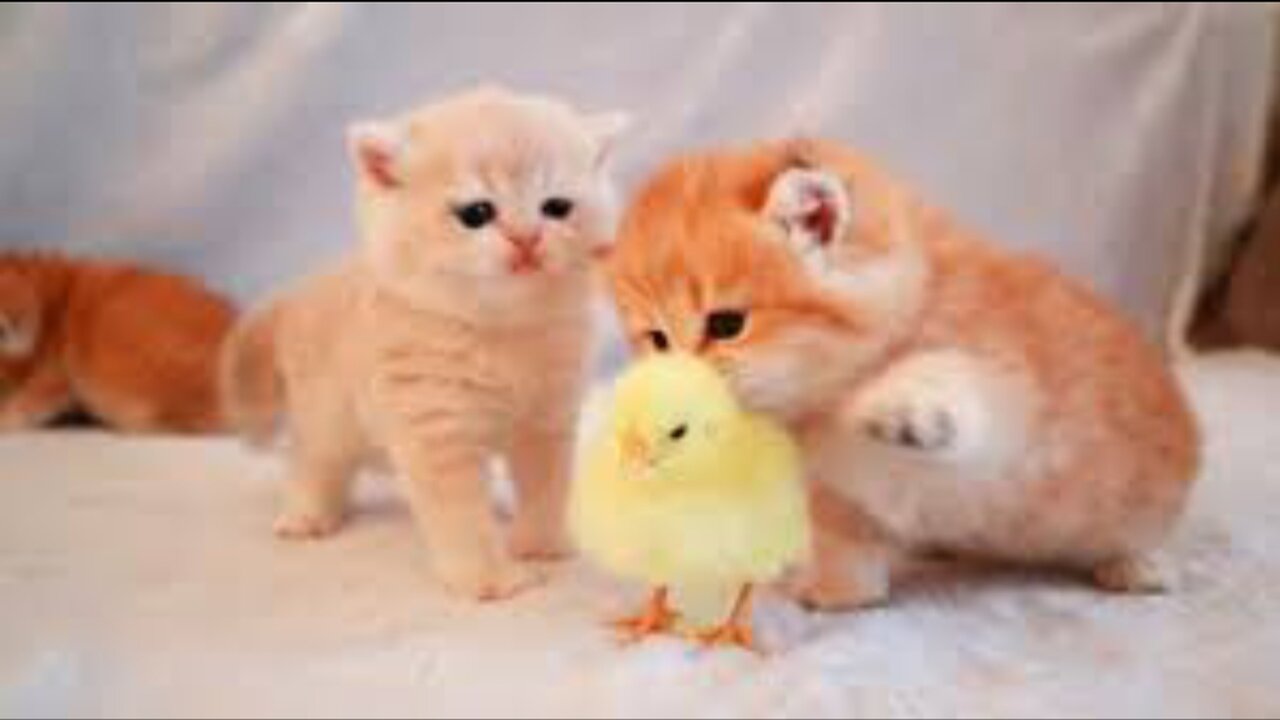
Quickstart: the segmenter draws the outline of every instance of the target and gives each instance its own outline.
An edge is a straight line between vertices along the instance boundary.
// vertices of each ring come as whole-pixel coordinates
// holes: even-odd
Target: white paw
[[[441,582],[450,593],[460,598],[477,602],[490,602],[508,599],[524,591],[544,584],[548,578],[544,572],[532,566],[518,563],[508,560],[503,560],[486,564],[450,563],[438,565],[438,575]]]
[[[1098,565],[1092,571],[1093,580],[1098,587],[1109,592],[1132,594],[1162,594],[1170,588],[1167,574],[1157,561],[1148,557],[1125,557]]]
[[[1006,413],[1011,427],[994,427],[992,420],[992,394],[977,361],[960,350],[940,350],[926,352],[907,358],[889,369],[883,377],[872,383],[852,400],[847,418],[857,428],[876,441],[915,452],[967,456],[998,446],[1001,442],[1017,443],[1019,418],[1017,412]]]
[[[866,432],[876,440],[912,450],[927,451],[941,451],[953,447],[957,438],[957,421],[951,408],[928,397],[901,397],[866,409],[863,421]]]
[[[523,520],[518,516],[512,527],[509,544],[512,555],[519,560],[539,562],[559,561],[571,557],[573,553],[573,548],[565,532],[558,528],[550,528],[543,524]]]
[[[823,572],[811,567],[802,570],[783,587],[786,594],[807,609],[826,612],[850,611],[881,606],[889,602],[890,590],[890,579],[887,564],[868,562],[860,565],[855,563],[835,569],[829,568]]]
[[[341,515],[290,511],[279,514],[273,524],[273,532],[279,538],[291,540],[306,540],[323,538],[338,532],[343,522]]]

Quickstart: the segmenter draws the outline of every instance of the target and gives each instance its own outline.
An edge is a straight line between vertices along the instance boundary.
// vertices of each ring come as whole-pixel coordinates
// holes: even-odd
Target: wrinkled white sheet
[[[1167,560],[1180,578],[1177,592],[1158,598],[1110,597],[1061,578],[975,574],[938,565],[901,580],[897,602],[888,608],[845,617],[812,618],[774,599],[761,610],[764,635],[779,652],[766,663],[738,653],[702,655],[665,639],[625,651],[615,647],[598,621],[640,600],[575,564],[556,569],[553,584],[507,604],[477,608],[448,601],[428,573],[426,551],[390,482],[368,482],[353,522],[339,537],[312,544],[282,544],[269,534],[282,472],[278,457],[248,455],[230,441],[128,440],[91,433],[0,437],[0,717],[150,716],[489,717],[974,717],[1272,717],[1280,712],[1280,554],[1280,426],[1273,421],[1280,390],[1280,360],[1247,355],[1197,360],[1184,368],[1207,431],[1206,473]]]

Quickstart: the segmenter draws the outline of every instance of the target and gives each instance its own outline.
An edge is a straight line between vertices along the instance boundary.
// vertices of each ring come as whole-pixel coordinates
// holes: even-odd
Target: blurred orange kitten
[[[34,429],[72,410],[82,410],[110,428],[135,433],[206,433],[226,428],[216,383],[219,350],[235,319],[232,305],[193,280],[148,269],[49,254],[4,253],[0,255],[0,431]]]
[[[1149,556],[1180,516],[1198,468],[1198,435],[1189,407],[1158,353],[1119,314],[1085,289],[1039,261],[998,250],[920,201],[862,157],[834,144],[796,140],[684,158],[660,170],[626,214],[610,265],[616,299],[635,346],[651,351],[677,348],[702,354],[722,368],[749,404],[788,420],[805,444],[818,526],[814,565],[800,590],[807,603],[824,608],[863,606],[888,598],[890,560],[898,550],[940,548],[1018,562],[1050,563],[1086,571],[1102,587],[1119,591],[1155,590],[1162,584]]]
[[[283,537],[315,537],[331,533],[341,525],[353,474],[369,456],[387,454],[404,485],[412,510],[430,545],[438,576],[453,592],[475,599],[505,598],[539,580],[537,572],[511,559],[552,559],[565,553],[562,516],[574,419],[588,360],[590,260],[593,251],[612,239],[614,215],[605,165],[608,149],[624,123],[618,115],[587,116],[549,99],[484,88],[447,99],[398,119],[356,126],[349,135],[357,175],[361,250],[330,271],[310,278],[264,307],[240,327],[224,358],[224,376],[229,406],[243,427],[258,438],[270,434],[279,404],[287,405],[292,459],[285,503],[274,529]],[[520,495],[508,550],[491,511],[485,468],[493,455],[506,455]]]

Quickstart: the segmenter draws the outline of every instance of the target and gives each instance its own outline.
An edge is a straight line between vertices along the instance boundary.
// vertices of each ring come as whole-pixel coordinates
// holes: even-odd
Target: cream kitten
[[[635,345],[649,350],[682,349],[707,357],[725,372],[748,403],[789,421],[805,445],[817,522],[816,564],[800,591],[809,603],[830,609],[882,602],[888,596],[890,559],[900,550],[941,548],[1019,562],[1047,563],[1081,569],[1108,590],[1139,591],[1160,588],[1161,578],[1148,559],[1181,514],[1197,470],[1200,443],[1188,404],[1160,356],[1119,313],[1077,283],[1036,260],[1000,251],[917,199],[863,158],[830,143],[786,142],[681,159],[660,171],[637,197],[625,218],[610,264],[616,297]]]
[[[290,478],[275,531],[284,538],[316,537],[334,532],[342,522],[352,478],[364,459],[385,453],[402,479],[413,512],[428,540],[439,579],[456,594],[482,600],[508,597],[540,579],[537,573],[514,559],[552,559],[565,553],[562,517],[574,416],[585,377],[590,331],[590,260],[593,252],[612,239],[613,209],[605,162],[612,141],[624,123],[618,115],[585,116],[557,101],[490,88],[455,96],[395,120],[358,125],[349,135],[357,175],[361,250],[330,272],[310,278],[264,307],[239,328],[224,357],[224,382],[233,414],[253,437],[269,435],[279,406],[285,405],[292,437]],[[491,511],[485,466],[495,454],[507,457],[520,498],[507,548]]]

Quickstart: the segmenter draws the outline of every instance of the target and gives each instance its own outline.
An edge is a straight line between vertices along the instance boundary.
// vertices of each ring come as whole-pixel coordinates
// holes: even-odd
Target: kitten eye
[[[666,352],[670,346],[669,341],[665,333],[659,330],[652,330],[647,333],[647,337],[651,345],[659,352]]]
[[[562,220],[568,217],[572,212],[574,208],[573,202],[567,198],[559,197],[553,197],[548,199],[542,204],[541,211],[545,217],[556,220]]]
[[[669,431],[668,436],[672,441],[678,441],[686,436],[688,431],[688,427],[687,424],[681,424]]]
[[[491,201],[481,200],[468,203],[455,208],[454,215],[463,226],[469,229],[478,229],[487,225],[497,218],[497,209]]]
[[[747,316],[745,312],[736,310],[719,310],[709,314],[706,321],[705,336],[708,340],[717,341],[731,340],[739,336],[745,328]]]

